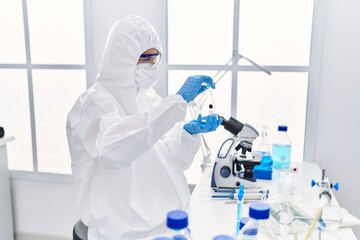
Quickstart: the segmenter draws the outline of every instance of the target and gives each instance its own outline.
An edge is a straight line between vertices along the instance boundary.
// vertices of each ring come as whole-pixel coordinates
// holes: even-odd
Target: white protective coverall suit
[[[168,211],[175,209],[183,209],[189,201],[190,195],[186,179],[183,173],[190,165],[200,145],[200,138],[198,134],[191,135],[183,129],[187,103],[180,95],[170,95],[163,99],[157,95],[153,89],[144,90],[136,84],[134,74],[139,56],[152,47],[162,52],[159,36],[149,22],[138,16],[128,16],[114,24],[109,34],[99,73],[94,84],[77,99],[67,118],[67,133],[72,162],[72,171],[78,195],[77,199],[82,221],[89,227],[88,236],[90,240],[99,239],[117,240],[136,239],[149,235],[149,231],[163,225]]]

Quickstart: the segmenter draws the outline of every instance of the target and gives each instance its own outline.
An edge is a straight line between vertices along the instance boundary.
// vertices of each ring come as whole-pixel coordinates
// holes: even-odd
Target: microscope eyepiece
[[[223,125],[226,130],[235,135],[237,135],[242,129],[244,125],[244,124],[235,119],[236,118],[230,117],[229,121],[224,118],[225,117],[219,116],[219,118],[223,118],[221,125]]]

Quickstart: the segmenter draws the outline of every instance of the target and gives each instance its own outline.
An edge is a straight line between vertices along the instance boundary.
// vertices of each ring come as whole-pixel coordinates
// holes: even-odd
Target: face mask
[[[140,86],[141,88],[148,89],[155,84],[158,78],[158,65],[154,64],[146,63],[142,63],[144,64],[138,64],[135,71],[135,81],[139,87]]]

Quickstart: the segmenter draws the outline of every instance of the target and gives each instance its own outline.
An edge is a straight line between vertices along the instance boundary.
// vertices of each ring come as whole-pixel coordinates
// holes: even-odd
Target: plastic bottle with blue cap
[[[291,141],[287,134],[288,127],[284,125],[280,125],[279,127],[278,125],[278,135],[274,138],[272,146],[272,152],[273,168],[280,170],[283,169],[289,169],[291,160]]]
[[[219,235],[215,236],[212,240],[236,240],[232,237],[227,235]]]
[[[242,228],[239,235],[238,240],[272,240],[276,239],[275,235],[269,226],[269,222],[268,221],[270,217],[270,207],[267,203],[261,202],[254,202],[249,205],[249,219],[246,223]]]
[[[240,219],[240,223],[239,230],[241,230],[248,221],[249,221],[250,217],[243,217]]]
[[[243,227],[248,221],[250,219],[247,215],[247,217],[241,217],[239,221],[236,221],[236,230],[234,234],[233,233],[233,238],[236,239],[240,239],[239,236],[240,232]]]
[[[167,215],[167,220],[166,224],[169,230],[169,234],[171,239],[174,240],[194,240],[191,236],[190,231],[188,227],[188,215],[185,211],[181,210],[172,210],[174,211],[170,211]]]

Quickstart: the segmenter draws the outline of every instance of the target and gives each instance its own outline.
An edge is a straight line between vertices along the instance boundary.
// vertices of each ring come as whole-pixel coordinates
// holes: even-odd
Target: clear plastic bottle
[[[188,215],[185,211],[181,210],[172,210],[174,211],[170,211],[167,215],[167,226],[170,232],[169,234],[172,240],[191,240],[193,239],[190,234],[190,231],[188,227]]]
[[[272,158],[270,152],[270,146],[268,138],[268,128],[265,124],[264,126],[263,124],[261,133],[257,147],[257,150],[253,152],[256,153],[260,154],[262,159],[261,164],[254,167],[254,174],[256,179],[266,179],[271,180],[272,178],[272,165],[273,163]]]
[[[250,217],[244,217],[240,218],[240,224],[239,228],[241,228],[238,230],[241,230],[248,221],[249,221]]]
[[[272,145],[272,152],[273,168],[278,169],[287,169],[290,167],[291,155],[291,141],[287,134],[287,126],[281,125],[279,126],[278,127],[278,134],[275,138]]]
[[[249,205],[249,215],[250,219],[248,221],[243,227],[240,232],[238,240],[275,240],[275,235],[271,229],[268,225],[268,220],[270,216],[270,207],[267,203],[261,202],[254,202]]]
[[[219,235],[215,236],[212,240],[236,240],[232,237],[227,235]]]
[[[269,152],[270,150],[268,138],[268,129],[267,125],[263,125],[261,131],[259,144],[258,142],[258,151],[263,152]]]
[[[278,198],[281,208],[277,213],[276,217],[280,224],[279,227],[279,232],[282,239],[289,239],[289,234],[290,226],[294,220],[294,215],[291,209],[291,202],[293,198],[295,192],[296,184],[296,172],[289,169],[282,169],[279,172],[277,188],[277,195],[273,198]],[[298,227],[297,230],[302,228]]]
[[[272,164],[272,160],[270,152],[270,146],[268,138],[268,127],[265,125],[263,125],[262,128],[260,141],[258,149],[262,156],[262,165],[267,166],[271,166]]]
[[[234,238],[234,239],[238,239],[240,234],[240,232],[243,227],[248,222],[250,218],[248,216],[246,217],[241,217],[239,221],[240,221],[238,225],[238,223],[236,224],[236,228],[239,227],[239,229],[235,229],[235,233],[233,234]]]

